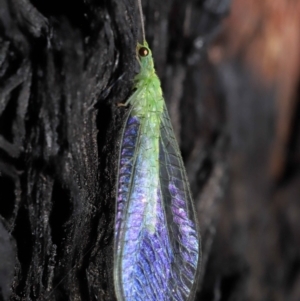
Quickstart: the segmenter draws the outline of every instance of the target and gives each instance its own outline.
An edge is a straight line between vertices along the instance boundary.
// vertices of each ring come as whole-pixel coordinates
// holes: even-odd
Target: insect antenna
[[[138,4],[140,16],[141,22],[142,33],[143,43],[144,44],[146,40],[145,39],[145,32],[144,23],[143,14],[142,5],[141,1],[143,0],[138,0]]]

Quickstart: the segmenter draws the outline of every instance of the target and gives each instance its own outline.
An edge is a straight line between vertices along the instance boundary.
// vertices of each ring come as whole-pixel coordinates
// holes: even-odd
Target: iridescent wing
[[[157,175],[159,179],[156,189],[156,198],[152,200],[143,200],[144,189],[148,189],[149,177],[156,177],[146,172],[148,162],[144,162],[143,151],[143,145],[146,145],[147,136],[140,134],[140,120],[136,117],[129,116],[124,129],[120,153],[115,234],[114,267],[114,281],[117,299],[121,301],[137,300],[146,301],[192,300],[195,289],[197,274],[200,258],[199,235],[198,235],[196,219],[185,171],[181,157],[168,115],[165,108],[161,122],[161,130],[158,136],[159,140],[159,171]],[[151,201],[151,211],[147,210]]]
[[[193,300],[196,287],[201,257],[200,238],[195,210],[189,187],[189,184],[179,148],[174,133],[166,107],[165,106],[161,121],[160,142],[160,182],[168,228],[170,235],[170,241],[174,256],[172,267],[174,281],[169,282],[173,293],[173,300]]]

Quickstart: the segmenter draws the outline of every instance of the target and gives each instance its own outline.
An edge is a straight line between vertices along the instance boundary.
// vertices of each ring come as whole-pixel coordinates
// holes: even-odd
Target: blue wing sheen
[[[173,290],[184,296],[182,300],[193,300],[197,282],[198,273],[200,265],[200,238],[195,211],[183,162],[166,107],[164,108],[161,125],[160,138],[160,176],[162,191],[164,198],[165,210],[168,222],[172,248],[175,254],[174,267],[176,271],[177,283],[173,282]]]
[[[145,147],[149,147],[149,137],[141,134],[140,121],[137,117],[129,116],[126,123],[122,137],[119,162],[117,205],[116,214],[114,259],[115,263],[114,272],[114,278],[116,294],[119,301],[139,300],[146,301],[192,300],[195,288],[200,255],[199,238],[194,210],[185,171],[178,147],[168,115],[165,108],[162,119],[159,140],[159,180],[155,189],[156,200],[144,200],[145,190],[149,188],[151,181],[147,172],[150,163],[144,160],[143,151]],[[147,204],[153,202],[153,212],[149,212]],[[154,225],[153,229],[148,227],[149,221]]]

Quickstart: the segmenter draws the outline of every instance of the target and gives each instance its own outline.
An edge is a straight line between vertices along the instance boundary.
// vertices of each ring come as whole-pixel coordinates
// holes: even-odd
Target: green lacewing
[[[114,265],[113,269],[115,293],[118,301],[175,300],[193,300],[196,288],[201,256],[200,245],[200,237],[197,227],[197,219],[184,166],[167,110],[163,96],[160,81],[155,71],[152,53],[145,39],[141,2],[139,0],[143,37],[143,44],[137,44],[137,58],[141,69],[134,79],[133,93],[126,103],[130,108],[122,130],[120,145],[118,167],[114,248]]]

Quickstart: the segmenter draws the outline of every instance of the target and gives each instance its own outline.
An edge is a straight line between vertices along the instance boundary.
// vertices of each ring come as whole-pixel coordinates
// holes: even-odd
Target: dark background
[[[112,269],[115,193],[119,137],[126,111],[116,105],[129,97],[132,90],[132,80],[137,70],[135,50],[140,33],[140,22],[136,1],[132,0],[30,0],[0,0],[0,289],[0,300],[114,300]],[[300,184],[300,108],[299,104],[300,44],[300,1],[272,0],[185,0],[143,0],[147,39],[153,52],[157,73],[161,79],[165,97],[186,167],[199,217],[203,247],[203,262],[196,301],[230,301],[300,300],[300,224],[299,200]]]

